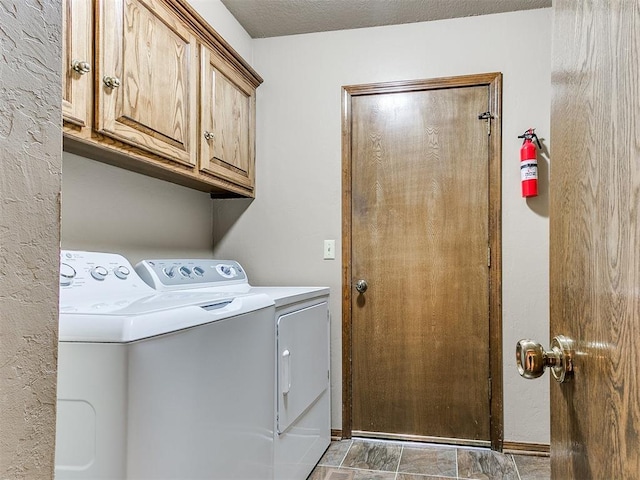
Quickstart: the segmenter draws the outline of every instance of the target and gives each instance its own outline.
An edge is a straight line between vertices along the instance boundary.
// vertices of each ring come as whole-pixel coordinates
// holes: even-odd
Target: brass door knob
[[[541,344],[529,339],[523,339],[517,342],[516,349],[516,359],[518,371],[521,376],[527,379],[532,379],[540,377],[544,372],[545,368],[550,368],[553,375],[557,382],[562,383],[568,381],[571,377],[573,373],[573,354],[572,341],[564,336],[555,336],[552,341],[550,350],[545,351]]]

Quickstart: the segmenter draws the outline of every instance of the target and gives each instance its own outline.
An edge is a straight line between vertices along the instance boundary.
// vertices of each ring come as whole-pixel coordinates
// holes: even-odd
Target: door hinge
[[[494,117],[491,113],[490,111],[487,111],[483,113],[478,115],[478,119],[481,120],[486,120],[487,122],[487,134],[491,136],[491,121]]]
[[[488,247],[487,250],[487,265],[489,269],[491,266],[491,247]]]
[[[488,379],[489,395],[489,399],[493,398],[492,397],[492,377],[489,377]]]

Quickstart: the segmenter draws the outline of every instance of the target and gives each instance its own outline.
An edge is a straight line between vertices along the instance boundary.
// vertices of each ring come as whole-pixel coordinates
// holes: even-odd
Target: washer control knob
[[[113,272],[115,276],[119,279],[124,280],[129,276],[130,272],[130,271],[126,266],[122,265],[119,266],[113,269]]]
[[[182,276],[187,277],[189,277],[190,276],[192,272],[191,269],[186,266],[182,266],[179,270]]]
[[[107,277],[108,273],[107,269],[101,266],[97,266],[93,268],[90,271],[91,276],[96,280],[102,281]]]
[[[198,276],[201,277],[205,274],[205,270],[201,267],[199,266],[197,266],[193,268],[193,273]]]
[[[162,270],[166,277],[170,278],[174,278],[176,273],[176,267],[174,266],[170,266],[168,267],[164,267]]]
[[[61,263],[60,268],[60,276],[59,280],[60,286],[67,286],[71,285],[76,275],[75,269],[69,265],[65,263]]]

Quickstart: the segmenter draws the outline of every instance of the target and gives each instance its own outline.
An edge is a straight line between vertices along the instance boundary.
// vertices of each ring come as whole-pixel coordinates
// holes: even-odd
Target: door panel
[[[352,296],[353,427],[355,431],[490,441],[489,342],[489,144],[486,123],[477,117],[489,107],[489,88],[482,86],[375,94],[353,97],[351,130],[352,184],[351,229],[353,282],[361,278],[369,283],[368,291]]]
[[[640,334],[640,147],[638,141],[638,120],[640,116],[640,31],[640,12],[637,2],[580,2],[557,0],[555,4],[552,123],[553,161],[550,206],[550,266],[551,336],[564,335],[574,339],[574,377],[569,383],[551,386],[551,441],[552,479],[628,479],[640,477],[640,352],[638,341]]]

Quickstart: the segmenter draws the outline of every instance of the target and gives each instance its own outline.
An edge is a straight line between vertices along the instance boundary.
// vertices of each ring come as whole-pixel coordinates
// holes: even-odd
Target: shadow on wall
[[[254,200],[251,198],[233,198],[231,199],[214,199],[214,218],[213,220],[214,244],[216,244],[224,239],[234,225],[245,212]]]
[[[550,175],[550,157],[548,148],[544,138],[538,138],[541,144],[541,148],[538,152],[538,195],[535,197],[530,197],[526,199],[527,205],[533,212],[542,217],[549,218],[549,197]]]

